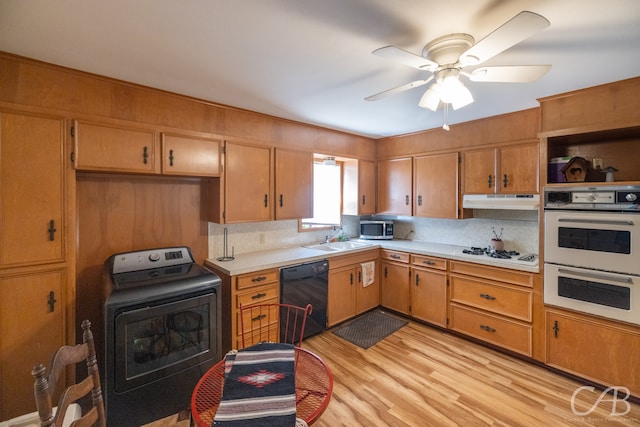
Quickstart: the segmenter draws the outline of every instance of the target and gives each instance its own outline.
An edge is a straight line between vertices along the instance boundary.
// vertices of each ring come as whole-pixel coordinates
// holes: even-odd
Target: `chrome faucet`
[[[330,235],[326,235],[325,238],[325,243],[330,243],[331,236]]]

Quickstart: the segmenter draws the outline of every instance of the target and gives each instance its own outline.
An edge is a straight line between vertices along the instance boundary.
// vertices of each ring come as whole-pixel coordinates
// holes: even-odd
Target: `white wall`
[[[508,211],[474,210],[475,218],[462,220],[451,220],[408,217],[393,217],[395,223],[394,238],[468,246],[487,247],[492,236],[492,226],[498,231],[503,228],[503,238],[506,250],[513,250],[523,253],[538,253],[539,216],[537,211]],[[228,256],[233,250],[235,255],[250,252],[305,245],[322,242],[328,231],[298,232],[298,220],[292,220],[223,225],[209,223],[209,258],[216,258],[223,255],[224,241],[223,237],[224,229],[228,229]],[[359,231],[359,216],[343,216],[343,227],[346,234],[353,238],[357,238]]]

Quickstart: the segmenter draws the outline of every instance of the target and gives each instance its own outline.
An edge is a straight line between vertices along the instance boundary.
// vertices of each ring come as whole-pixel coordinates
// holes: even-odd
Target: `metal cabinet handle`
[[[630,284],[633,284],[633,279],[630,277],[621,277],[610,275],[605,273],[587,272],[577,271],[561,268],[559,268],[557,272],[571,275],[584,277],[602,280],[608,280],[613,281]]]
[[[405,198],[405,205],[407,205],[407,207],[410,203],[410,199],[409,195],[406,195]]]
[[[54,312],[55,308],[55,303],[58,301],[55,299],[55,295],[54,291],[50,291],[49,296],[47,303],[49,306],[49,312]]]
[[[559,327],[557,319],[556,321],[555,319],[553,329],[554,333],[554,337],[556,338],[558,337]]]
[[[491,326],[484,325],[480,325],[480,329],[493,333],[497,331],[495,329],[490,327]]]
[[[422,196],[420,195],[418,195],[418,206],[422,206]]]
[[[172,148],[169,152],[169,164],[170,166],[174,166],[174,154],[173,156],[174,151]]]
[[[350,273],[350,285],[353,285],[354,281],[353,273]]]
[[[415,278],[415,282],[416,286],[419,286],[419,282],[420,282],[419,278],[419,274],[416,273]]]
[[[493,184],[492,179],[492,175],[488,175],[488,188],[492,188]]]
[[[49,235],[49,239],[50,241],[54,241],[55,237],[55,233],[57,230],[55,227],[55,222],[52,218],[49,222],[49,226],[47,232],[48,230]]]
[[[508,186],[508,181],[507,174],[504,174],[503,179],[503,188],[507,188]]]
[[[366,196],[364,195],[362,195],[362,205],[365,205],[366,203]]]
[[[606,220],[592,219],[572,218],[568,217],[566,218],[558,218],[558,222],[584,223],[587,224],[597,224],[610,225],[633,226],[634,222],[631,220]]]
[[[283,207],[283,194],[280,194],[279,197],[279,206],[282,207]]]
[[[264,207],[268,207],[268,196],[266,193],[264,196]]]
[[[148,159],[149,155],[148,152],[148,148],[149,147],[145,146],[143,148],[143,163],[146,164],[148,163]]]
[[[480,296],[481,297],[488,300],[495,300],[496,298],[488,294],[481,293]]]

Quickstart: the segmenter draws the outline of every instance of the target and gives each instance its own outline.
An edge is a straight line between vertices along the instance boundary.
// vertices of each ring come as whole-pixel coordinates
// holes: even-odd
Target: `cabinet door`
[[[0,112],[0,189],[1,193],[0,206],[0,267],[64,261],[65,222],[63,218],[65,174],[64,161],[64,119],[54,117]]]
[[[546,363],[552,366],[595,381],[606,385],[627,387],[636,396],[640,394],[640,365],[637,358],[640,353],[640,332],[624,327],[619,327],[574,315],[548,310],[546,314]]]
[[[350,266],[329,271],[328,280],[328,304],[327,308],[328,320],[328,326],[332,326],[354,316],[356,308],[355,304],[356,280],[356,272],[354,267]]]
[[[377,199],[378,205],[378,214],[388,214],[412,216],[412,158],[402,158],[400,159],[384,160],[378,162],[378,195]]]
[[[443,327],[447,327],[447,281],[446,272],[425,269],[413,268],[413,278],[411,290],[411,316]]]
[[[204,176],[216,177],[220,175],[220,140],[188,136],[175,135],[162,133],[162,173],[169,175]]]
[[[458,215],[458,152],[445,154],[416,157],[414,163],[415,180],[414,184],[415,192],[414,201],[415,205],[414,214],[418,216],[434,218],[445,218],[456,219]]]
[[[155,130],[117,125],[113,124],[90,123],[78,120],[74,124],[75,146],[75,169],[80,170],[137,173],[160,173],[160,164],[156,161],[157,141]]]
[[[374,279],[372,283],[365,287],[363,280],[363,273],[361,265],[356,267],[357,279],[356,304],[356,314],[364,312],[380,305],[380,295],[379,264],[376,260],[375,262],[374,273]]]
[[[6,419],[34,411],[33,380],[30,374],[34,364],[41,363],[48,367],[55,351],[65,343],[64,304],[65,296],[63,292],[65,280],[64,269],[43,272],[0,277],[0,419]],[[52,312],[48,302],[52,291],[56,301]]]
[[[538,193],[539,189],[539,167],[539,143],[534,143],[530,144],[500,148],[499,160],[499,166],[500,172],[498,185],[501,193]]]
[[[408,265],[386,262],[381,262],[381,305],[404,314],[409,314],[410,296],[410,270]]]
[[[464,152],[463,159],[463,176],[464,194],[485,194],[497,192],[496,179],[496,149],[490,148],[491,149],[475,150]]]
[[[375,182],[375,163],[370,161],[361,161],[358,162],[358,215],[366,215],[375,213]]]
[[[227,142],[225,153],[225,170],[224,191],[225,223],[260,221],[268,221],[273,219],[272,206],[272,174],[271,149],[268,147],[247,145],[238,143]]]
[[[288,150],[277,148],[275,155],[275,183],[276,189],[275,214],[275,219],[290,219],[309,218],[313,217],[313,154],[308,152]]]

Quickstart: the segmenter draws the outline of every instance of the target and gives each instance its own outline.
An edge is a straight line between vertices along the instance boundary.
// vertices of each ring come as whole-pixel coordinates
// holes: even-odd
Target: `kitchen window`
[[[342,177],[342,162],[331,163],[316,159],[314,162],[313,217],[300,220],[300,229],[308,231],[330,228],[341,225]]]

